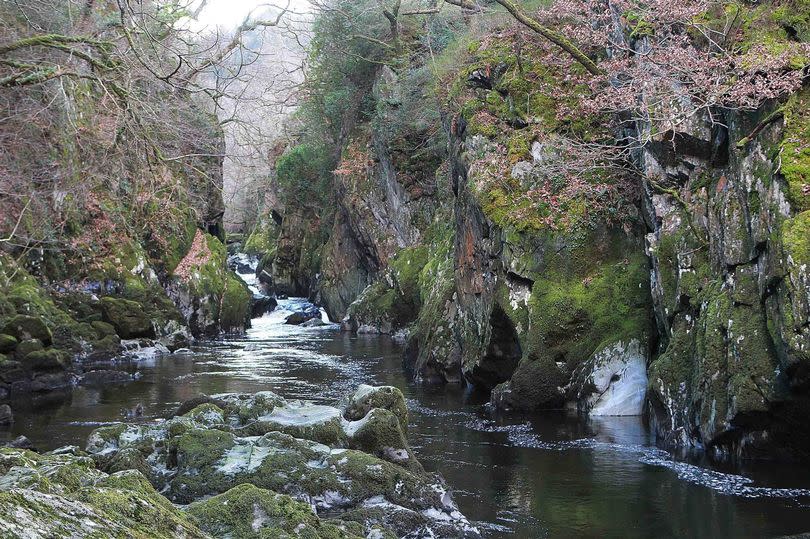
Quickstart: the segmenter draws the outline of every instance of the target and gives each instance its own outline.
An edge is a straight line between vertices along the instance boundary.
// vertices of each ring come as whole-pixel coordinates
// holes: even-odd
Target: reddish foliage
[[[198,269],[210,261],[212,257],[212,253],[209,248],[204,234],[201,230],[197,229],[191,247],[185,257],[183,258],[174,271],[174,275],[179,277],[182,281],[187,281],[191,279],[194,271]]]

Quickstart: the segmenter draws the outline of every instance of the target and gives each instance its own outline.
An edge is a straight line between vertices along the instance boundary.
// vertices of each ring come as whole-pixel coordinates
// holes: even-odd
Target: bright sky
[[[208,4],[200,15],[199,21],[202,26],[215,25],[227,27],[234,27],[243,21],[245,16],[253,9],[259,6],[271,6],[275,5],[283,7],[288,0],[209,0]],[[306,0],[292,0],[290,3],[291,7],[300,10],[306,4]]]

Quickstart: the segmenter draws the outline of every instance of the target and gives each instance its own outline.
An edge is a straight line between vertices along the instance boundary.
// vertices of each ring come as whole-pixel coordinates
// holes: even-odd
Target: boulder
[[[120,337],[124,339],[130,339],[140,337],[154,337],[154,329],[148,316],[139,303],[127,299],[107,297],[102,297],[101,302],[102,314],[105,322],[111,324]]]
[[[17,315],[9,320],[3,329],[3,333],[14,336],[20,341],[32,339],[39,339],[46,347],[52,343],[52,333],[45,323],[38,317],[22,315]]]
[[[260,317],[267,313],[271,312],[277,307],[277,299],[271,296],[259,295],[254,295],[251,304],[251,317],[256,318]]]
[[[22,341],[18,344],[14,354],[15,359],[19,361],[24,361],[29,354],[36,351],[41,351],[44,347],[42,342],[38,339],[27,339]]]
[[[332,517],[360,522],[362,529],[337,523],[332,532],[379,537],[475,537],[479,534],[459,512],[440,477],[423,471],[410,452],[397,415],[386,408],[370,408],[356,423],[343,419],[341,410],[327,406],[286,401],[271,392],[252,394],[223,394],[197,398],[180,406],[184,414],[164,421],[142,424],[120,424],[101,427],[90,434],[86,449],[105,472],[113,471],[116,462],[125,461],[145,472],[144,461],[154,486],[176,503],[196,503],[190,510],[202,527],[216,535],[245,531],[245,521],[227,517],[233,504],[233,515],[244,515],[269,537],[275,536],[274,526],[287,529],[273,516],[281,512],[276,501],[290,507],[291,501],[276,495],[286,495]],[[397,410],[397,393],[388,389],[372,399],[373,388],[363,391],[352,409],[356,415],[363,405],[374,399]],[[303,514],[297,525],[314,526],[317,538],[322,528]],[[387,529],[378,529],[382,521]]]
[[[47,373],[37,375],[33,377],[28,388],[32,392],[46,392],[69,387],[75,384],[76,376],[65,372],[45,372]]]
[[[0,354],[5,354],[11,352],[16,348],[18,340],[14,336],[6,334],[0,334]]]
[[[97,334],[99,339],[112,335],[116,335],[116,331],[114,326],[112,324],[98,320],[91,322],[91,326]]]
[[[359,539],[365,536],[363,529],[359,524],[349,525],[342,523],[335,524],[320,520],[309,504],[294,499],[289,496],[277,493],[248,484],[241,484],[222,494],[190,504],[186,509],[201,529],[215,537],[237,537],[245,539],[258,539],[270,537],[305,537],[313,539]]]
[[[300,325],[309,320],[317,318],[320,319],[321,315],[320,311],[316,308],[303,311],[294,312],[285,318],[285,323],[292,325]]]
[[[362,420],[373,408],[381,408],[392,412],[397,418],[403,433],[407,433],[408,425],[408,412],[404,396],[398,388],[391,386],[372,386],[363,384],[352,394],[343,400],[341,404],[344,418],[351,421]]]
[[[421,464],[417,461],[409,446],[405,435],[400,425],[399,419],[391,411],[380,408],[374,408],[362,419],[349,423],[346,427],[350,447],[361,450],[393,463],[399,464],[415,471],[423,471]]]
[[[222,409],[226,404],[225,402],[206,395],[200,395],[200,396],[189,399],[180,404],[171,417],[180,416],[187,414],[199,406],[205,404],[213,404]]]
[[[109,475],[96,469],[93,460],[72,449],[41,455],[21,449],[1,448],[0,453],[0,469],[6,472],[0,476],[0,512],[4,537],[137,537],[202,539],[209,537],[193,523],[190,517],[159,494],[138,471],[128,470]]]
[[[28,438],[23,435],[21,435],[16,438],[4,444],[0,444],[10,448],[25,449],[27,450],[36,451],[36,449],[33,444]]]
[[[64,351],[52,348],[41,350],[35,350],[25,356],[23,363],[25,367],[33,371],[64,371],[70,367],[70,356]]]
[[[283,406],[277,406],[269,414],[261,416],[238,431],[242,435],[262,435],[269,432],[280,432],[335,447],[344,447],[346,442],[346,434],[343,429],[341,419],[341,412],[335,407],[296,402],[290,402]]]
[[[186,327],[182,327],[173,331],[169,334],[164,336],[159,339],[160,344],[164,346],[171,352],[184,348],[188,348],[194,340],[193,337]]]

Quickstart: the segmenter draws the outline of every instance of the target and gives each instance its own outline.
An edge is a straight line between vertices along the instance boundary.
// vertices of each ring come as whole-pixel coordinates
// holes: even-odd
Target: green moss
[[[349,538],[356,536],[344,532],[335,526],[323,524],[307,503],[297,501],[287,496],[246,484],[242,484],[220,495],[189,505],[187,510],[203,530],[216,537],[226,536],[236,539],[255,539],[277,537],[298,536],[313,539]]]
[[[47,346],[52,343],[52,334],[49,328],[40,317],[32,316],[19,315],[12,318],[7,321],[3,330],[6,334],[15,336],[18,340],[37,339]]]
[[[172,447],[177,453],[177,460],[179,465],[190,469],[200,469],[212,465],[222,458],[223,454],[234,445],[234,438],[232,434],[218,430],[192,429],[171,440]]]
[[[93,486],[80,490],[76,495],[77,499],[93,507],[107,518],[126,527],[128,537],[143,539],[160,537],[165,538],[176,537],[180,535],[190,538],[201,538],[205,535],[192,523],[191,519],[157,492],[141,474],[133,469],[117,473],[99,481]]]
[[[521,132],[516,132],[509,137],[506,144],[508,155],[510,162],[514,162],[526,159],[531,157],[530,141],[527,135]]]
[[[566,363],[570,371],[596,351],[609,344],[636,339],[645,342],[650,333],[649,277],[647,260],[640,248],[619,248],[620,240],[605,253],[592,252],[598,243],[590,243],[569,255],[564,265],[546,268],[535,282],[528,302],[529,314],[526,354],[530,357],[547,357]]]
[[[18,341],[14,336],[6,334],[0,334],[0,353],[7,353],[11,352],[16,348]]]
[[[640,39],[645,37],[654,35],[654,26],[643,18],[643,16],[637,13],[629,11],[624,14],[625,19],[630,30],[630,37],[634,39]]]
[[[783,247],[786,252],[792,259],[795,264],[800,265],[810,264],[810,210],[801,213],[792,218],[785,220],[782,226],[782,241]]]
[[[207,252],[200,250],[199,256],[203,257],[200,264],[192,268],[183,268],[187,273],[182,280],[193,296],[204,305],[204,309],[209,311],[201,318],[218,323],[215,327],[200,328],[201,331],[212,332],[220,331],[231,332],[241,332],[249,323],[251,295],[245,284],[227,266],[227,248],[217,237],[197,231],[202,236]]]
[[[243,247],[244,253],[260,256],[274,256],[277,246],[276,242],[280,232],[280,228],[272,218],[266,217],[258,222],[245,241]]]
[[[810,143],[810,91],[804,89],[790,98],[784,110],[784,135],[781,147],[781,164],[780,171],[787,183],[788,191],[788,197],[793,207],[801,211],[810,209]]]
[[[154,336],[154,329],[151,321],[143,309],[140,303],[123,298],[103,297],[101,300],[101,306],[103,315],[106,322],[113,326],[118,334],[123,338],[147,337]]]
[[[33,351],[25,356],[24,361],[25,366],[33,370],[66,370],[70,365],[70,358],[66,352],[51,348],[46,350]]]
[[[220,313],[220,326],[222,330],[227,332],[234,331],[243,331],[245,327],[249,325],[251,310],[251,293],[244,282],[231,272],[227,272],[225,278],[225,288],[222,297]]]
[[[420,309],[422,300],[419,282],[419,276],[428,259],[428,248],[421,246],[401,249],[390,261],[388,271],[366,289],[357,301],[350,306],[349,314],[364,324],[370,324],[395,330],[405,327],[414,321]]]

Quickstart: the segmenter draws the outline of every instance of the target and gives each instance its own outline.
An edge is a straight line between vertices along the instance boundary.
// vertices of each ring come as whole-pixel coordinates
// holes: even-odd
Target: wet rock
[[[271,312],[277,307],[277,299],[271,296],[259,295],[254,295],[251,305],[251,317],[256,318],[260,317],[267,313]]]
[[[270,413],[260,417],[237,431],[243,435],[262,435],[269,432],[281,432],[299,438],[310,440],[334,447],[344,447],[346,443],[346,434],[343,429],[340,411],[335,407],[296,402],[289,402],[284,405],[275,407]]]
[[[70,366],[71,361],[69,354],[61,350],[50,348],[45,350],[35,350],[26,355],[23,361],[24,366],[29,369],[37,371],[62,370],[67,370]]]
[[[376,407],[360,420],[350,422],[345,428],[349,438],[349,446],[366,452],[388,461],[404,466],[415,471],[423,471],[421,464],[417,461],[409,446],[397,416],[388,410]]]
[[[113,326],[118,335],[124,339],[130,339],[140,337],[150,337],[154,336],[154,329],[150,319],[139,303],[127,299],[107,297],[101,298],[101,309],[105,321]]]
[[[505,410],[521,410],[525,411],[562,408],[565,402],[565,397],[563,388],[568,382],[569,378],[557,364],[546,358],[521,363],[515,371],[509,381],[501,383],[492,390],[491,401],[495,407]]]
[[[638,341],[634,340],[629,343],[617,343],[596,353],[585,365],[586,379],[582,381],[577,395],[581,409],[593,416],[639,416],[643,411],[648,381],[646,372],[647,358]]]
[[[193,337],[186,327],[181,327],[164,336],[159,339],[159,343],[167,349],[168,351],[173,352],[183,348],[188,348],[194,340]]]
[[[295,312],[289,315],[285,319],[285,323],[292,325],[299,325],[305,322],[316,318],[320,319],[321,315],[320,311],[317,307],[313,307],[306,310],[302,311]]]
[[[50,392],[59,389],[69,388],[75,385],[77,378],[74,374],[63,372],[50,372],[52,373],[39,374],[33,377],[28,386],[28,390],[32,392]]]
[[[0,380],[9,384],[23,380],[27,377],[27,373],[22,367],[22,363],[18,361],[8,360],[0,366]]]
[[[357,423],[341,418],[342,411],[332,407],[285,401],[272,393],[263,392],[251,395],[227,394],[211,396],[218,404],[195,398],[196,405],[183,415],[158,423],[109,425],[95,430],[88,439],[87,450],[105,471],[111,471],[117,460],[142,469],[144,460],[151,470],[149,476],[155,486],[177,503],[189,503],[206,496],[225,495],[218,503],[233,497],[235,505],[249,502],[246,492],[255,493],[256,503],[263,503],[264,492],[246,490],[227,493],[233,488],[249,484],[256,488],[290,496],[332,516],[351,514],[351,519],[361,524],[365,536],[384,519],[398,537],[410,533],[448,537],[476,536],[477,532],[458,511],[440,478],[424,472],[409,452],[399,417],[387,409],[371,407]],[[401,395],[385,390],[375,398],[367,388],[355,401],[353,417],[358,417],[368,401],[376,400],[395,409]],[[215,527],[227,524],[215,516],[200,513],[201,525]],[[364,513],[370,504],[376,509],[373,515]],[[350,443],[365,450],[343,448]],[[242,522],[230,522],[238,529]],[[330,446],[315,440],[328,441]]]
[[[0,334],[0,354],[6,354],[14,351],[17,345],[17,340],[14,336],[6,334]]]
[[[111,359],[121,351],[121,341],[119,336],[113,333],[114,334],[107,335],[97,340],[92,343],[92,351],[87,354],[87,360],[94,361],[102,361]]]
[[[0,425],[8,425],[13,423],[14,419],[11,407],[7,404],[0,404]]]
[[[37,339],[47,346],[51,344],[52,340],[52,335],[50,330],[42,320],[38,317],[22,315],[17,315],[9,320],[3,329],[3,333],[14,336],[21,341],[33,339]]]
[[[309,328],[314,327],[320,327],[328,325],[328,324],[324,322],[321,318],[312,318],[300,324],[303,327],[307,327]]]
[[[38,339],[29,339],[21,341],[18,345],[14,353],[15,360],[24,361],[29,354],[34,352],[43,350],[44,347],[42,342]]]
[[[33,444],[28,438],[23,435],[20,435],[15,439],[5,443],[5,447],[12,448],[23,449],[33,451],[37,451]]]
[[[180,416],[184,415],[201,405],[206,404],[213,404],[220,408],[226,407],[226,402],[206,395],[200,395],[200,396],[189,399],[181,403],[173,413],[171,417]]]

